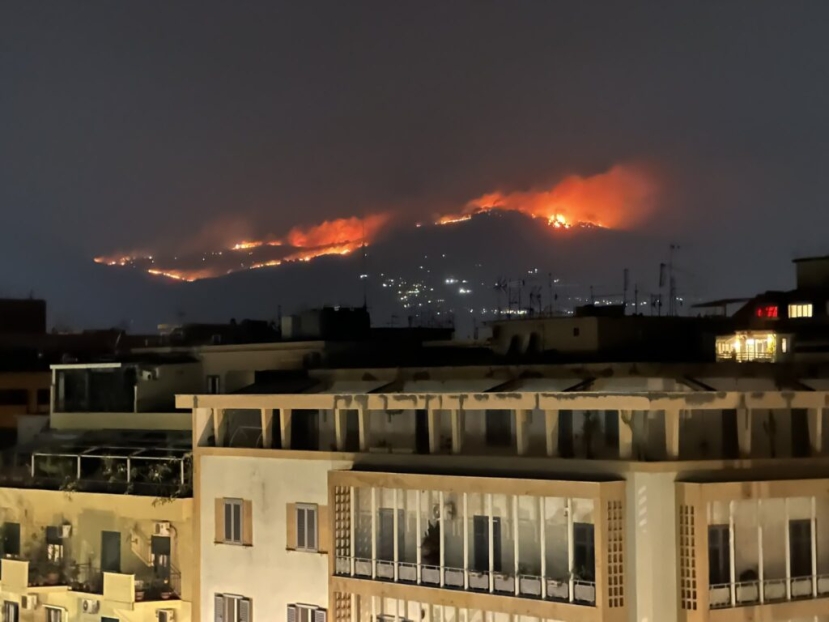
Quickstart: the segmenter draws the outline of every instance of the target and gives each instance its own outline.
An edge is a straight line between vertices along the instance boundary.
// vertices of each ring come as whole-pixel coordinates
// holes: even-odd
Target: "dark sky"
[[[691,270],[708,271],[714,261],[733,262],[716,272],[737,286],[745,276],[770,287],[787,285],[792,255],[827,251],[829,165],[829,2],[692,2],[422,1],[238,2],[93,2],[6,0],[0,4],[0,250],[0,289],[45,257],[32,274],[33,287],[49,277],[49,261],[79,260],[109,251],[151,248],[228,233],[281,232],[295,224],[389,208],[415,217],[457,205],[495,188],[520,189],[553,183],[567,173],[595,174],[621,162],[642,161],[658,168],[663,191],[657,212],[643,228],[687,246]]]

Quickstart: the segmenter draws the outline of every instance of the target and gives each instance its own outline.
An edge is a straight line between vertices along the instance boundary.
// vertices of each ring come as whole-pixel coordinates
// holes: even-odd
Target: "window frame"
[[[215,610],[215,602],[220,598],[222,603],[220,612],[214,610],[214,619],[216,622],[252,622],[252,599],[248,597],[236,594],[220,593],[215,593],[214,598],[214,608]],[[248,612],[247,619],[243,621],[241,618],[241,603],[247,603],[248,607]]]
[[[295,520],[296,524],[295,545],[295,550],[309,552],[319,552],[320,548],[319,539],[319,504],[298,503],[295,507]],[[309,516],[313,518],[313,530],[314,540],[313,545],[309,545],[308,540],[308,520]],[[300,522],[304,523],[304,542],[301,542],[300,535]],[[300,519],[304,514],[304,520]]]
[[[244,545],[244,500],[237,498],[223,498],[223,505],[224,520],[223,531],[223,542],[227,544],[238,545]],[[238,522],[234,522],[234,509],[238,507]],[[229,515],[227,508],[231,508]],[[234,537],[238,534],[238,538]],[[227,519],[230,515],[230,520]]]
[[[811,578],[813,573],[812,539],[813,539],[811,519],[790,519],[788,523],[789,551],[789,560],[791,579],[805,578]],[[808,564],[808,568],[798,568],[802,565]],[[805,569],[807,572],[800,572]]]
[[[731,568],[731,530],[729,524],[712,524],[708,526],[708,530],[709,586],[730,584],[733,578]],[[715,559],[712,553],[715,548],[720,553],[716,558],[716,572],[713,572]],[[714,581],[714,578],[721,579],[718,583]],[[712,537],[714,533],[718,534],[716,538]],[[715,542],[717,546],[712,546]]]
[[[787,312],[789,319],[801,319],[812,318],[814,315],[814,305],[810,302],[797,302],[788,304]]]
[[[51,605],[44,605],[46,616],[46,622],[64,622],[65,620],[66,609],[62,607]],[[51,617],[53,616],[57,616],[56,620]]]

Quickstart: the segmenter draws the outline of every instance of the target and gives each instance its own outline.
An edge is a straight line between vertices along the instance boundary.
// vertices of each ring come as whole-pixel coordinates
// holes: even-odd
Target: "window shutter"
[[[326,622],[327,614],[326,609],[316,609],[314,612],[314,617],[313,622]]]
[[[305,508],[297,508],[296,513],[296,521],[297,535],[296,544],[297,548],[307,548],[306,539],[307,535],[306,531],[307,523],[307,512]]]
[[[251,622],[251,614],[252,604],[250,599],[239,599],[239,622]]]
[[[224,618],[225,608],[224,599],[223,595],[216,594],[214,598],[214,622],[224,622]]]
[[[307,528],[307,541],[306,548],[310,550],[317,550],[317,522],[318,514],[315,509],[310,509],[306,510]]]
[[[287,610],[287,622],[297,622],[297,607],[294,605],[288,605]]]
[[[225,542],[225,525],[224,502],[223,498],[217,498],[215,501],[215,542]]]
[[[250,546],[253,544],[252,535],[253,526],[252,515],[252,501],[248,500],[243,501],[242,516],[242,541],[244,545]]]

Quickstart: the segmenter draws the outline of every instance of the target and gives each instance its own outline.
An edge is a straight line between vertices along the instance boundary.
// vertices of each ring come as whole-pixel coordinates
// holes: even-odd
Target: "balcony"
[[[170,498],[189,497],[192,490],[191,452],[187,443],[170,442],[167,446],[161,445],[139,446],[133,438],[122,445],[117,438],[58,440],[45,436],[30,448],[17,447],[2,454],[2,470],[0,474],[0,486],[68,491],[142,495]]]
[[[679,523],[681,594],[682,608],[689,612],[699,609],[711,611],[712,620],[727,620],[735,608],[785,608],[775,612],[750,614],[759,617],[782,615],[792,617],[815,615],[826,609],[829,596],[829,541],[820,536],[829,524],[829,499],[826,495],[828,480],[779,481],[696,484],[677,484],[680,503]],[[692,579],[696,576],[706,583],[701,586]]]
[[[336,511],[334,577],[515,598],[589,608],[623,606],[622,589],[623,574],[622,507],[623,486],[619,483],[561,482],[521,480],[521,494],[515,494],[515,481],[490,478],[335,472],[329,476]],[[610,577],[619,584],[619,593],[605,589],[605,598],[600,595],[602,584]],[[604,549],[605,567],[597,567],[598,548]]]

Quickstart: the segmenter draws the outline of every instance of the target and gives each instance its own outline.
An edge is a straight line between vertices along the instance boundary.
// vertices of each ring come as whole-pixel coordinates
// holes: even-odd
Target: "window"
[[[2,550],[2,554],[8,556],[19,556],[21,552],[20,525],[19,523],[5,522],[2,527]]]
[[[788,318],[809,318],[813,316],[813,307],[812,303],[796,303],[788,305]]]
[[[248,546],[252,546],[252,520],[253,516],[252,509],[252,501],[233,498],[216,498],[215,503],[215,543],[221,543]]]
[[[242,544],[242,522],[243,504],[241,500],[233,499],[224,499],[224,543]]]
[[[578,327],[574,327],[572,332],[574,337],[579,337],[580,335],[580,328]]]
[[[731,582],[730,554],[730,534],[728,525],[711,525],[708,530],[709,540],[709,586],[726,584]]]
[[[778,307],[775,305],[764,305],[756,308],[755,315],[759,318],[764,318],[775,319],[779,317],[778,312]]]
[[[589,523],[574,523],[573,527],[574,561],[575,570],[577,574],[577,579],[588,581],[595,581],[595,562],[594,525]]]
[[[0,405],[19,406],[26,406],[28,403],[28,392],[24,389],[0,389]]]
[[[296,550],[314,551],[318,551],[318,505],[298,504],[296,507]]]
[[[300,604],[292,604],[288,605],[287,616],[287,622],[326,622],[326,610],[312,605]]]
[[[784,354],[788,353],[788,338],[782,338],[781,341],[781,352]]]
[[[811,521],[807,519],[800,520],[789,520],[790,559],[791,575],[793,578],[804,577],[808,577],[812,575],[812,546]]]
[[[490,565],[489,551],[490,547],[490,517],[474,514],[472,539],[473,545],[473,569],[479,572],[488,572]],[[492,565],[493,571],[500,572],[502,568],[501,541],[501,517],[492,517],[492,548],[493,554]]]
[[[18,603],[10,601],[3,601],[3,622],[19,622],[19,607]]]
[[[214,600],[214,622],[252,622],[252,603],[251,599],[236,595],[224,594],[216,594]]]
[[[216,375],[208,375],[206,379],[206,389],[208,394],[220,394],[220,376]]]
[[[46,622],[64,622],[64,610],[61,608],[49,606],[45,606],[46,616]]]
[[[380,508],[378,517],[379,521],[378,528],[377,559],[384,561],[394,561],[394,510],[389,508]],[[403,557],[404,551],[405,516],[403,510],[397,510],[398,522],[398,531],[397,536],[399,557]]]

